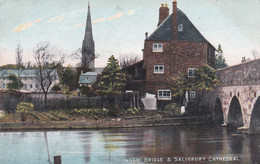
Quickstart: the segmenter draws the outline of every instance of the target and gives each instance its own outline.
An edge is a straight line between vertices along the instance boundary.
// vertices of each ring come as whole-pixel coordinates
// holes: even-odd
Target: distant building
[[[9,75],[13,74],[20,78],[23,84],[23,86],[20,91],[31,92],[41,92],[40,80],[39,71],[38,69],[2,69],[4,70],[0,70],[0,89],[6,90],[7,88],[7,83],[9,82],[8,77]],[[54,85],[59,83],[59,79],[58,74],[56,69],[51,73],[54,78],[50,88],[51,89]]]
[[[90,5],[88,5],[88,11],[86,24],[85,33],[84,39],[82,45],[82,61],[81,66],[86,67],[93,69],[94,69],[95,65],[95,47],[93,38],[92,29],[91,19],[90,10]]]
[[[101,75],[104,68],[96,68],[95,67],[94,72],[87,72],[85,73],[81,72],[81,74],[79,78],[79,82],[78,82],[80,86],[85,85],[90,86],[95,82],[97,81],[99,75]]]
[[[172,14],[169,15],[169,9],[165,3],[159,9],[159,20],[157,29],[149,36],[146,32],[146,38],[144,42],[143,55],[143,60],[124,69],[128,76],[127,90],[139,91],[145,95],[145,93],[150,93],[155,95],[159,103],[165,104],[172,100],[172,91],[170,87],[170,78],[179,75],[179,71],[185,74],[192,78],[196,69],[206,64],[207,64],[215,69],[215,48],[209,43],[181,10],[177,8],[177,2],[174,0],[173,5]],[[196,91],[192,91],[188,93],[190,99],[194,99],[196,96]]]

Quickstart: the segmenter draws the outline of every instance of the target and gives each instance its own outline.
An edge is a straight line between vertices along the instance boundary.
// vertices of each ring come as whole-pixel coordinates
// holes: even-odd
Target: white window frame
[[[164,65],[154,65],[154,73],[157,74],[164,74]],[[160,67],[162,67],[162,71],[161,72]],[[157,68],[157,69],[156,70],[156,68]]]
[[[171,100],[171,95],[172,97],[171,90],[167,89],[159,89],[157,94],[158,98],[158,100]],[[165,95],[169,94],[169,96],[165,96],[164,94],[167,94]],[[168,92],[170,93],[167,93]]]
[[[153,52],[163,52],[163,44],[161,43],[153,43]],[[160,44],[160,48],[159,46]]]
[[[188,68],[188,77],[195,77],[195,74],[196,68]],[[190,71],[193,71],[193,75],[190,75]]]
[[[195,98],[196,96],[196,92],[194,91],[190,91],[190,98]]]
[[[179,32],[183,31],[183,24],[179,24],[178,27],[178,31],[181,31]]]

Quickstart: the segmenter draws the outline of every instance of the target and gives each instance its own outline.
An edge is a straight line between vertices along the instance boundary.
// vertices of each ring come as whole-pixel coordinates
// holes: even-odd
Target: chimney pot
[[[145,33],[145,37],[147,40],[148,36],[148,32]]]
[[[169,7],[168,9],[167,4],[161,4],[161,7],[159,9],[159,21],[157,25],[159,26],[169,15]]]

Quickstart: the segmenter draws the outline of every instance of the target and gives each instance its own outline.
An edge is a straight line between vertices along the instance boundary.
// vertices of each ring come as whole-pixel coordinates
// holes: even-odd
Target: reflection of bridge
[[[252,131],[260,131],[260,59],[257,59],[241,64],[218,70],[217,75],[221,82],[221,85],[216,91],[207,101],[210,102],[210,108],[212,112],[214,122],[221,122],[231,126],[238,127],[242,127],[248,128]]]

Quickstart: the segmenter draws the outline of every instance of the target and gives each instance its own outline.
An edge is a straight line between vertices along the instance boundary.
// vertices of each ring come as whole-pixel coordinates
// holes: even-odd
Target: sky
[[[48,42],[53,46],[61,50],[68,56],[65,65],[69,64],[73,66],[80,61],[68,57],[81,46],[84,36],[88,4],[88,0],[0,0],[0,65],[15,63],[15,49],[20,42],[23,51],[23,61],[26,62],[30,61],[34,63],[33,52],[38,42]],[[177,0],[178,8],[182,10],[207,40],[216,48],[221,44],[224,56],[228,65],[232,65],[239,64],[243,56],[253,59],[252,50],[255,50],[260,55],[260,0]],[[159,9],[162,3],[167,3],[172,13],[172,0],[90,0],[93,35],[95,43],[95,51],[98,56],[95,62],[95,67],[104,67],[109,57],[113,55],[117,58],[123,55],[135,54],[142,58],[142,52],[146,31],[149,35],[157,28]]]

